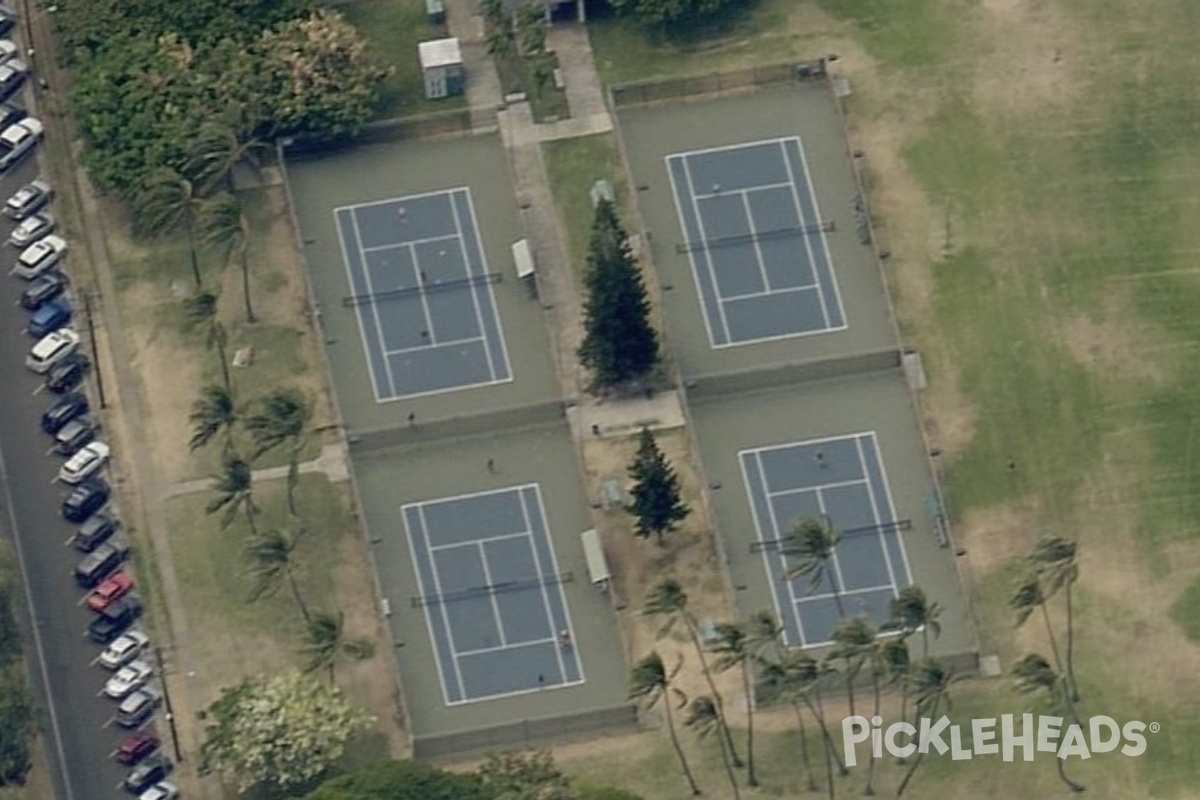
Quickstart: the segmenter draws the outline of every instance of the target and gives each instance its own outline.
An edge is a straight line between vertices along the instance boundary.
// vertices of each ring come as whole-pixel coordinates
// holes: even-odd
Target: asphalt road
[[[8,274],[17,255],[13,247],[0,246],[0,531],[17,544],[33,631],[25,642],[37,698],[44,709],[46,748],[58,800],[98,800],[131,797],[118,787],[126,772],[109,757],[126,731],[110,723],[117,703],[98,695],[109,673],[91,663],[102,649],[84,637],[91,613],[78,604],[85,593],[76,587],[71,573],[82,554],[66,543],[74,529],[61,518],[59,508],[66,489],[53,480],[63,459],[47,453],[52,441],[39,430],[40,415],[56,396],[41,389],[41,378],[24,368],[24,359],[34,340],[23,331],[29,314],[17,304],[26,281]],[[0,178],[0,202],[38,174],[35,158],[27,157],[21,165]],[[14,223],[0,217],[0,241],[6,240]],[[79,308],[75,328],[84,334],[83,348],[90,345]],[[72,254],[68,252],[66,272],[70,271]]]

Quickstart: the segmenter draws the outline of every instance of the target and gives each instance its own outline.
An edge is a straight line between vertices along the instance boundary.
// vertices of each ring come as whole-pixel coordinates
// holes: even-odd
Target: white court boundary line
[[[748,192],[741,191],[742,206],[746,216],[746,223],[754,240],[752,241],[762,283],[766,293],[773,293],[762,252],[761,242],[757,240],[757,226],[754,220],[753,211],[750,205]]]
[[[698,303],[711,348],[728,346],[728,343],[717,344],[712,321],[710,317],[700,277],[700,267],[696,258],[696,252],[689,250],[688,255],[689,271],[696,290]],[[684,209],[680,186],[676,182],[675,174],[671,167],[673,161],[679,161],[686,171],[686,161],[678,155],[671,155],[666,157],[666,167],[671,185],[677,213],[677,219],[683,239],[687,241],[689,232],[684,215]],[[717,309],[721,312],[719,297],[714,283],[713,291]]]
[[[819,288],[815,285],[804,285],[801,286],[770,290],[763,292],[749,293],[738,295],[732,295],[723,299],[722,303],[731,303],[748,300],[752,300],[770,296],[784,295],[789,294],[815,290]]]
[[[701,250],[706,271],[711,281],[724,334],[727,341],[732,339],[724,307],[720,302],[721,294],[719,282],[713,265],[712,252],[711,248],[704,246]],[[705,223],[695,196],[695,184],[690,165],[689,159],[685,157],[682,162],[687,184],[690,206],[695,217],[703,243],[709,240]]]
[[[471,302],[480,336],[483,341],[483,349],[492,382],[497,382],[497,375],[494,360],[491,354],[486,330],[475,285],[469,283],[468,288],[470,294]],[[459,250],[468,280],[475,278],[466,242],[466,236],[462,226],[453,194],[450,199],[453,219],[457,235]],[[472,220],[473,231],[477,231],[474,220]],[[487,275],[486,263],[483,274]],[[479,247],[479,242],[477,238],[475,247]]]
[[[379,391],[379,381],[372,362],[366,329],[367,322],[364,315],[356,307],[355,314],[364,356],[367,363],[368,371],[371,381],[372,390],[376,403],[385,402]],[[339,245],[343,258],[343,263],[351,293],[355,291],[355,283],[346,242],[347,235],[354,235],[346,231],[343,227],[340,214],[335,211],[335,225],[337,229]],[[388,367],[386,354],[383,359],[385,371]],[[361,252],[361,242],[356,241],[355,245]],[[362,266],[365,276],[366,268],[365,262]],[[379,343],[382,347],[382,338]],[[353,217],[351,212],[351,222]]]
[[[376,252],[404,247],[414,247],[435,242],[448,242],[458,238],[458,233],[448,235],[415,239],[384,245],[379,245],[361,248],[363,253]]]
[[[843,322],[843,328],[847,326],[847,316],[841,294],[836,270],[824,231],[820,231],[819,235],[830,276],[834,297]],[[818,221],[821,217],[819,202],[812,183],[811,172],[809,168],[805,149],[801,137],[791,137],[796,143],[800,155],[809,196]],[[814,260],[814,271],[816,265]]]
[[[358,250],[360,260],[369,295],[374,296],[376,293],[374,289],[369,266],[362,251],[362,240],[357,218],[352,212],[350,216],[354,237],[355,245]],[[374,324],[378,347],[381,352],[386,348],[386,341],[382,332],[382,326],[376,304],[370,304],[371,314]],[[389,391],[394,395],[396,391],[394,375],[386,355],[384,361],[385,372],[388,380]],[[361,305],[355,311],[360,313]]]
[[[403,355],[418,352],[426,352],[432,349],[448,348],[470,344],[483,341],[482,337],[476,337],[439,342],[436,344],[417,347],[403,348],[384,351],[386,355]]]
[[[866,459],[861,437],[855,437],[854,442],[866,482],[867,491],[873,515],[877,521],[881,519],[879,506],[875,496],[875,492],[870,480],[870,472]],[[877,522],[877,529],[876,533],[892,587],[894,597],[899,595],[899,587],[888,550],[882,523]],[[890,519],[895,520],[894,516]]]
[[[408,510],[411,506],[417,515],[421,529],[420,533],[423,543],[428,548],[428,539],[425,527],[423,510],[419,504],[407,504],[401,506],[401,519],[405,529],[405,537],[417,582],[417,588],[421,595],[428,594],[421,572],[414,539],[414,530],[409,526]],[[427,607],[423,613],[443,696],[444,704],[449,705],[456,701],[451,701],[449,687],[446,681],[445,665],[439,652],[438,640],[433,627],[433,618]],[[443,623],[446,627],[447,641],[450,645],[452,660],[454,651],[452,636],[443,610]],[[461,676],[457,674],[457,662],[451,664],[461,696],[465,695],[462,685]],[[432,557],[428,561],[436,583],[438,579]]]
[[[505,371],[509,377],[503,380],[496,379],[495,383],[510,382],[514,380],[511,362],[507,347],[500,311],[492,285],[489,283],[478,286],[472,286],[473,291],[481,289],[486,290],[490,301],[500,346],[500,350]],[[475,245],[480,257],[480,266],[485,276],[488,272],[488,263],[482,240],[481,228],[474,207],[473,197],[469,189],[460,190],[465,194],[474,236]]]
[[[767,500],[767,511],[771,518],[772,528],[776,530],[776,537],[779,538],[778,523],[771,505],[760,455],[755,452],[743,451],[738,455],[757,538],[760,543],[765,543],[764,535],[766,531],[759,516],[754,493],[745,459],[746,455],[753,458],[759,470],[759,484]],[[760,552],[772,597],[777,612],[782,620],[784,611],[784,605],[781,600],[778,584],[782,581],[776,581],[772,568],[771,553],[764,547]],[[791,616],[796,625],[800,641],[791,646],[806,647],[804,628],[799,615],[796,611],[796,600],[791,580],[783,581],[787,589],[790,600],[788,607],[791,611]],[[786,570],[786,560],[780,556],[781,567]],[[788,630],[784,626],[784,641],[788,642]]]
[[[796,173],[786,146],[786,142],[780,141],[778,145],[792,186],[792,199],[797,218],[802,228],[809,224],[799,197],[799,188]],[[821,278],[817,267],[810,236],[804,235],[804,246],[813,274],[813,279],[820,285]],[[818,293],[823,320],[827,330],[831,327],[831,323],[823,288]],[[812,186],[810,180],[808,186],[810,198],[812,200]],[[820,225],[819,211],[818,216],[811,224]],[[832,274],[832,262],[827,259],[827,264]],[[818,231],[817,235],[824,239],[824,231]],[[804,176],[808,179],[806,167]],[[797,137],[795,141],[800,142]]]

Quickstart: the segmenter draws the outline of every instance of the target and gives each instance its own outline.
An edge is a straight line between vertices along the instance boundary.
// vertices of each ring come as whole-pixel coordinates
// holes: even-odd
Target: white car
[[[124,698],[134,691],[142,687],[153,675],[153,669],[151,665],[139,659],[131,662],[117,671],[106,683],[103,693],[108,697],[119,700]]]
[[[31,349],[25,363],[27,367],[36,373],[43,374],[77,350],[80,342],[79,334],[70,328],[61,328],[40,339]]]
[[[62,237],[51,234],[35,242],[24,250],[18,258],[14,271],[20,277],[31,280],[47,272],[56,266],[64,257],[68,249],[68,244]]]
[[[18,225],[13,230],[8,240],[8,244],[20,248],[24,248],[45,236],[53,232],[56,226],[56,222],[53,217],[45,213],[36,213],[27,217]]]
[[[0,39],[0,64],[16,57],[20,53],[20,48],[15,42],[8,38]]]
[[[108,645],[99,657],[98,662],[101,666],[111,670],[116,670],[134,660],[149,647],[150,639],[146,634],[138,630],[132,630],[127,632]]]
[[[177,800],[180,796],[180,791],[176,785],[168,781],[161,781],[139,795],[138,800]]]
[[[14,165],[25,155],[32,150],[44,133],[44,125],[38,120],[31,117],[10,126],[0,134],[0,170],[5,170]],[[0,64],[0,81],[3,81],[3,72],[19,62],[11,61],[6,64]]]
[[[76,485],[92,475],[103,467],[110,457],[110,447],[105,443],[98,440],[85,446],[73,455],[60,469],[58,476],[58,480],[71,485]]]
[[[30,214],[36,212],[48,203],[54,193],[51,187],[45,180],[37,179],[23,186],[6,201],[3,211],[4,215],[14,220],[22,220]]]

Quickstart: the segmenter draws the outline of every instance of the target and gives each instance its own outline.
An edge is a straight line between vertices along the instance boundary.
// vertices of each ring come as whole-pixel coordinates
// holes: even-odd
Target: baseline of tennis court
[[[741,451],[739,457],[758,537],[753,549],[760,550],[788,646],[810,647],[828,644],[841,616],[864,616],[877,626],[889,620],[890,602],[911,580],[906,552],[899,533],[911,527],[911,520],[897,520],[874,431],[840,437],[799,442]],[[800,563],[789,551],[789,538],[796,522],[804,517],[826,521],[842,536],[827,570],[815,581],[807,574],[790,580],[785,576]]]
[[[834,227],[821,219],[800,137],[795,136],[667,155],[666,159],[684,241],[676,251],[688,254],[711,346],[717,348],[846,329],[846,320],[825,237]]]
[[[570,573],[559,573],[538,486],[533,484],[403,505],[402,513],[421,594],[412,598],[413,608],[423,608],[432,640],[446,705],[454,705],[580,684],[585,680],[561,583],[574,579]]]
[[[502,329],[490,283],[499,280],[499,273],[488,272],[468,188],[464,187],[336,208],[334,213],[351,292],[342,303],[355,308],[377,403],[510,381],[512,377]]]

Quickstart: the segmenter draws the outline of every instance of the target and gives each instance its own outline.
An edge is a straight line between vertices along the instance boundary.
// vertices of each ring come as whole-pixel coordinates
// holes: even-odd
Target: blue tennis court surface
[[[447,706],[582,683],[584,678],[562,585],[573,577],[558,571],[537,485],[527,485],[489,492],[403,505],[402,513],[417,574],[420,595],[413,598],[413,606],[425,609]]]
[[[761,551],[787,645],[809,647],[828,643],[840,617],[833,589],[837,587],[845,616],[864,616],[877,626],[889,620],[890,602],[911,580],[900,532],[911,527],[910,521],[896,519],[873,431],[845,437],[788,444],[742,451],[740,457],[759,540],[753,549]],[[842,536],[827,574],[815,585],[808,574],[789,581],[783,576],[799,562],[788,554],[788,538],[799,518],[826,520]]]
[[[800,139],[795,137],[669,155],[666,160],[685,241],[676,250],[689,255],[706,326],[714,348],[841,330],[846,323],[826,241],[834,226],[820,218]]]
[[[511,372],[491,283],[499,279],[498,273],[488,273],[468,188],[461,188],[339,208],[334,211],[350,286],[344,305],[355,308],[377,402],[393,400],[509,381]]]

